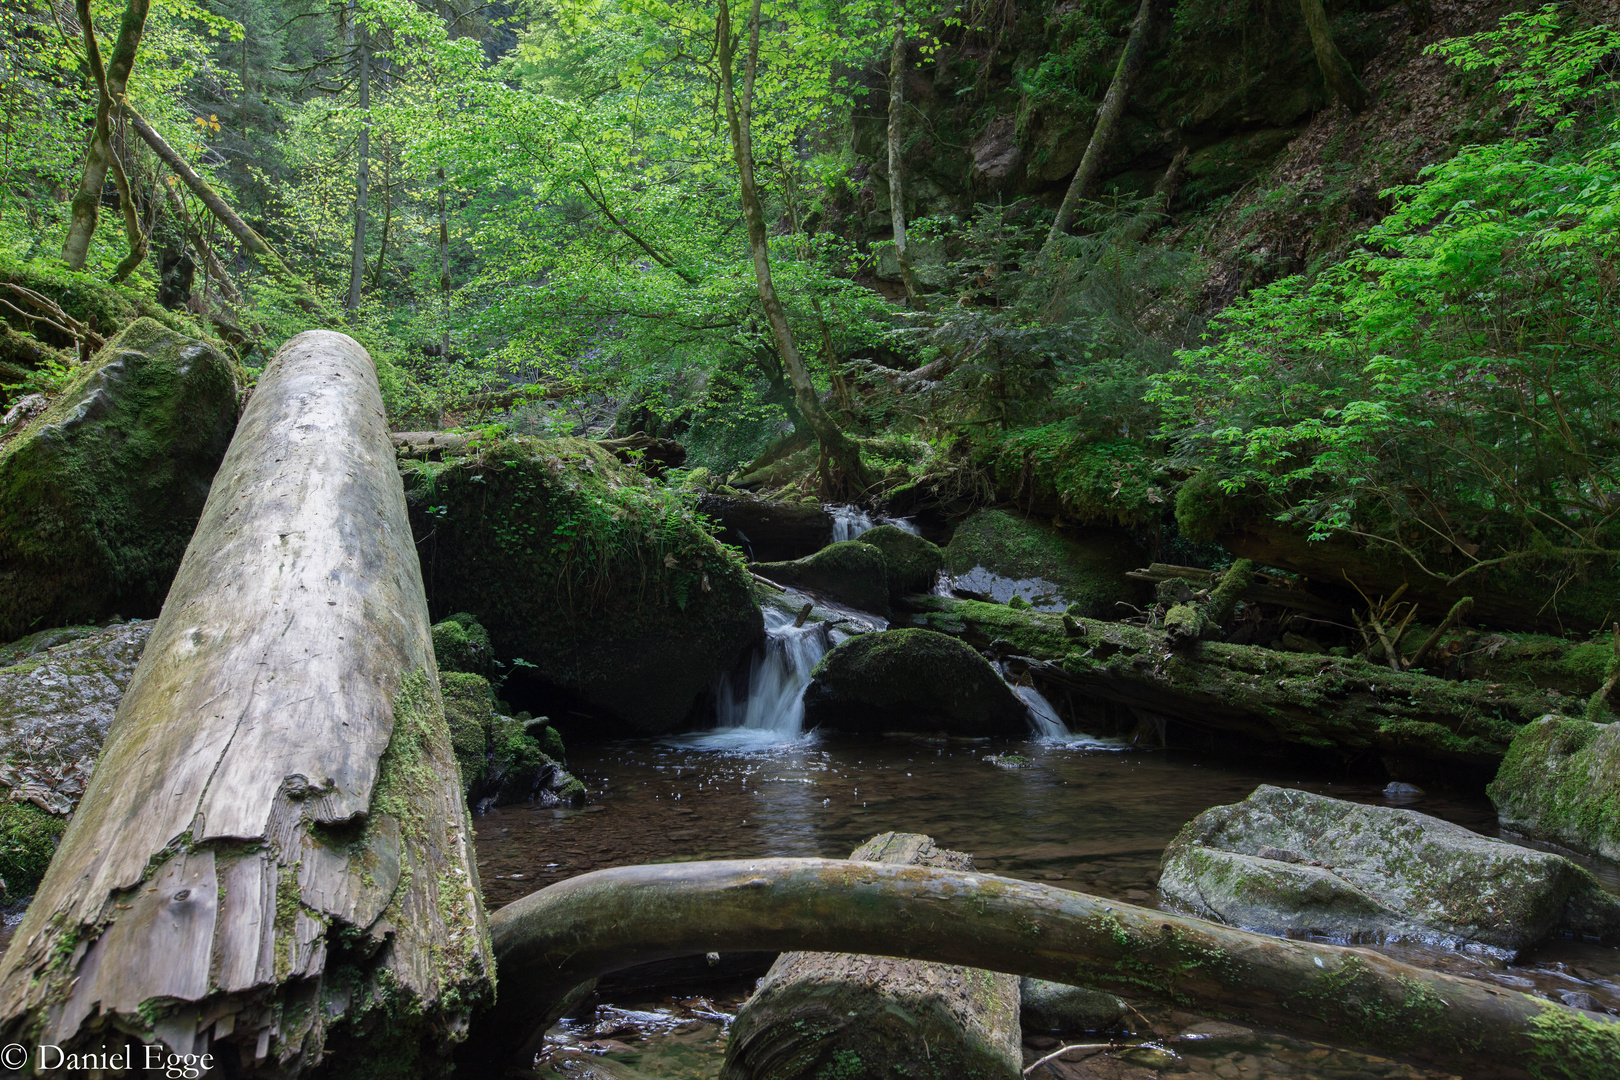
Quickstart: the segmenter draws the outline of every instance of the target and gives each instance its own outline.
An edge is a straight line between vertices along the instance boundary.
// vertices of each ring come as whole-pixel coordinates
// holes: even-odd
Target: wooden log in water
[[[358,1061],[406,1075],[447,1054],[477,1007],[492,997],[492,969],[467,816],[439,693],[421,576],[374,369],[365,350],[345,335],[315,330],[289,340],[262,376],[214,482],[201,519],[112,728],[91,782],[39,891],[0,966],[0,1041],[94,1051],[130,1037],[183,1054],[211,1052],[234,1075],[292,1077],[320,1064],[334,1076]]]
[[[824,859],[760,859],[635,866],[592,872],[540,890],[499,910],[490,921],[502,992],[496,1008],[479,1020],[462,1051],[470,1075],[485,1075],[539,1043],[561,1000],[580,983],[631,965],[676,956],[737,949],[805,949],[893,955],[1089,985],[1371,1051],[1425,1060],[1477,1080],[1558,1076],[1571,1080],[1612,1080],[1620,1052],[1620,1023],[1503,988],[1401,963],[1374,951],[1276,938],[1039,884],[953,870]]]
[[[753,996],[739,1010],[730,1032],[722,1075],[725,1080],[806,1080],[831,1074],[867,1077],[1019,1079],[1021,1072],[1018,977],[1009,974],[888,957],[846,953],[790,952],[781,954]],[[970,854],[938,849],[927,835],[889,832],[872,838],[851,853],[851,860],[973,871]]]

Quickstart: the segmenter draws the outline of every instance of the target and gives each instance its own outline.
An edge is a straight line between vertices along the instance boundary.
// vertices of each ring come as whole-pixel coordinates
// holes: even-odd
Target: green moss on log
[[[0,888],[4,902],[10,903],[32,894],[43,877],[66,825],[65,819],[55,816],[28,802],[0,801]]]

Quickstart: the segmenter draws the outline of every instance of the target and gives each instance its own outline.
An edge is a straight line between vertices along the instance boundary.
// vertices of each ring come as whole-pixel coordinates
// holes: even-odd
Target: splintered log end
[[[234,1074],[289,1077],[314,1069],[352,1076],[357,1065],[405,1074],[432,1072],[492,995],[493,962],[479,894],[470,828],[437,681],[423,589],[374,370],[364,349],[345,335],[315,330],[289,340],[266,371],[214,481],[204,513],[106,742],[97,770],[31,908],[0,966],[0,1037],[87,1052],[133,1039],[181,1054],[210,1053]]]

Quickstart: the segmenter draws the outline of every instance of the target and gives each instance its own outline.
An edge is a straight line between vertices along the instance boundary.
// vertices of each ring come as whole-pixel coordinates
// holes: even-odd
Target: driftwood
[[[1165,615],[1164,626],[1167,641],[1174,647],[1186,647],[1199,641],[1219,637],[1222,624],[1231,617],[1237,603],[1252,583],[1253,562],[1239,558],[1228,568],[1206,599],[1190,601],[1174,605]]]
[[[129,1036],[180,1054],[211,1053],[234,1075],[292,1077],[320,1063],[334,1075],[355,1075],[343,1063],[383,1055],[406,1072],[416,1060],[444,1055],[493,986],[467,812],[440,700],[422,582],[374,370],[365,350],[347,336],[315,330],[295,337],[276,355],[251,398],[80,806],[0,968],[0,1041],[87,1051]]]
[[[942,1080],[964,1077],[1017,1079],[1021,1073],[1018,978],[952,965],[847,953],[787,952],[778,958],[752,997],[739,1009],[727,1043],[723,1080],[810,1080],[836,1071],[839,1061],[860,1060],[863,1076],[933,1077]],[[872,838],[853,852],[850,860],[973,871],[972,855],[940,849],[925,835],[889,832]]]
[[[1074,718],[1086,726],[1125,726],[1172,721],[1186,730],[1207,735],[1235,735],[1262,743],[1294,745],[1346,759],[1380,760],[1399,779],[1424,779],[1432,770],[1455,775],[1458,766],[1489,778],[1519,727],[1548,712],[1552,698],[1534,688],[1448,681],[1414,672],[1398,672],[1357,659],[1283,652],[1252,646],[1208,641],[1173,650],[1162,633],[1123,624],[1070,617],[1071,631],[1059,614],[1012,610],[1001,605],[928,596],[907,596],[919,624],[958,636],[972,645],[1000,653],[1015,676],[1028,678],[1061,704],[1066,693],[1076,701]]]
[[[502,984],[499,1005],[478,1023],[464,1048],[465,1065],[489,1071],[538,1044],[560,1001],[582,983],[626,966],[671,957],[734,949],[815,949],[893,955],[1089,985],[1142,999],[1151,998],[1383,1054],[1412,1056],[1478,1080],[1554,1075],[1590,1080],[1611,1076],[1620,1054],[1620,1024],[1529,995],[1402,963],[1374,951],[1275,938],[1044,885],[952,870],[823,859],[763,859],[636,866],[593,872],[557,884],[508,905],[489,920]]]

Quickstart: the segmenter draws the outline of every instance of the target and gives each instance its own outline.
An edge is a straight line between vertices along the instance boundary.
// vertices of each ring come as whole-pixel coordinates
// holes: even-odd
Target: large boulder
[[[878,548],[883,558],[890,597],[895,602],[907,594],[932,592],[944,563],[943,551],[930,541],[892,525],[882,524],[863,532],[859,537],[859,542]]]
[[[1559,931],[1603,937],[1620,933],[1620,900],[1606,894],[1589,872],[1560,856],[1507,843],[1415,811],[1357,804],[1295,790],[1261,786],[1243,802],[1209,809],[1189,823],[1165,851],[1159,888],[1171,900],[1198,916],[1267,933],[1312,936],[1349,943],[1408,940],[1510,958]]]
[[[10,902],[31,894],[43,874],[71,811],[76,807],[154,623],[146,621],[100,627],[80,626],[42,631],[0,649],[0,709],[0,899]]]
[[[237,385],[232,364],[212,346],[143,317],[132,323],[72,377],[53,403],[0,445],[0,640],[20,636],[33,626],[96,622],[114,614],[152,616],[157,613],[198,520],[214,474],[233,435],[237,416]]]
[[[1519,729],[1488,791],[1506,830],[1620,862],[1620,724],[1601,724],[1559,716],[1547,716]]]
[[[469,612],[487,629],[497,658],[512,666],[503,691],[516,700],[532,687],[536,697],[565,699],[570,709],[593,717],[600,733],[662,734],[682,729],[701,694],[763,636],[763,621],[741,559],[711,538],[694,508],[678,494],[657,486],[588,440],[515,438],[469,445],[466,453],[442,461],[402,461],[430,607],[437,617]]]
[[[1145,600],[1144,586],[1124,575],[1142,565],[1143,557],[1139,549],[1120,533],[1104,530],[1060,530],[999,510],[981,510],[959,525],[945,550],[946,567],[952,575],[952,587],[962,593],[1004,604],[1015,596],[1040,611],[1069,611],[1085,617],[1111,619],[1119,617],[1119,602],[1139,604]]]
[[[701,499],[699,508],[719,525],[718,539],[741,549],[751,561],[778,561],[795,559],[814,553],[831,542],[833,535],[833,518],[820,504],[801,504],[740,495],[708,495]]]
[[[887,562],[882,550],[861,540],[851,540],[833,544],[807,557],[787,562],[757,563],[752,567],[755,573],[779,585],[811,591],[838,603],[887,618],[890,612]]]
[[[1028,734],[1027,708],[986,659],[955,638],[930,630],[900,629],[858,636],[838,645],[821,660],[804,695],[806,725],[857,733],[881,733],[890,730],[938,732],[964,736],[1014,736]]]

